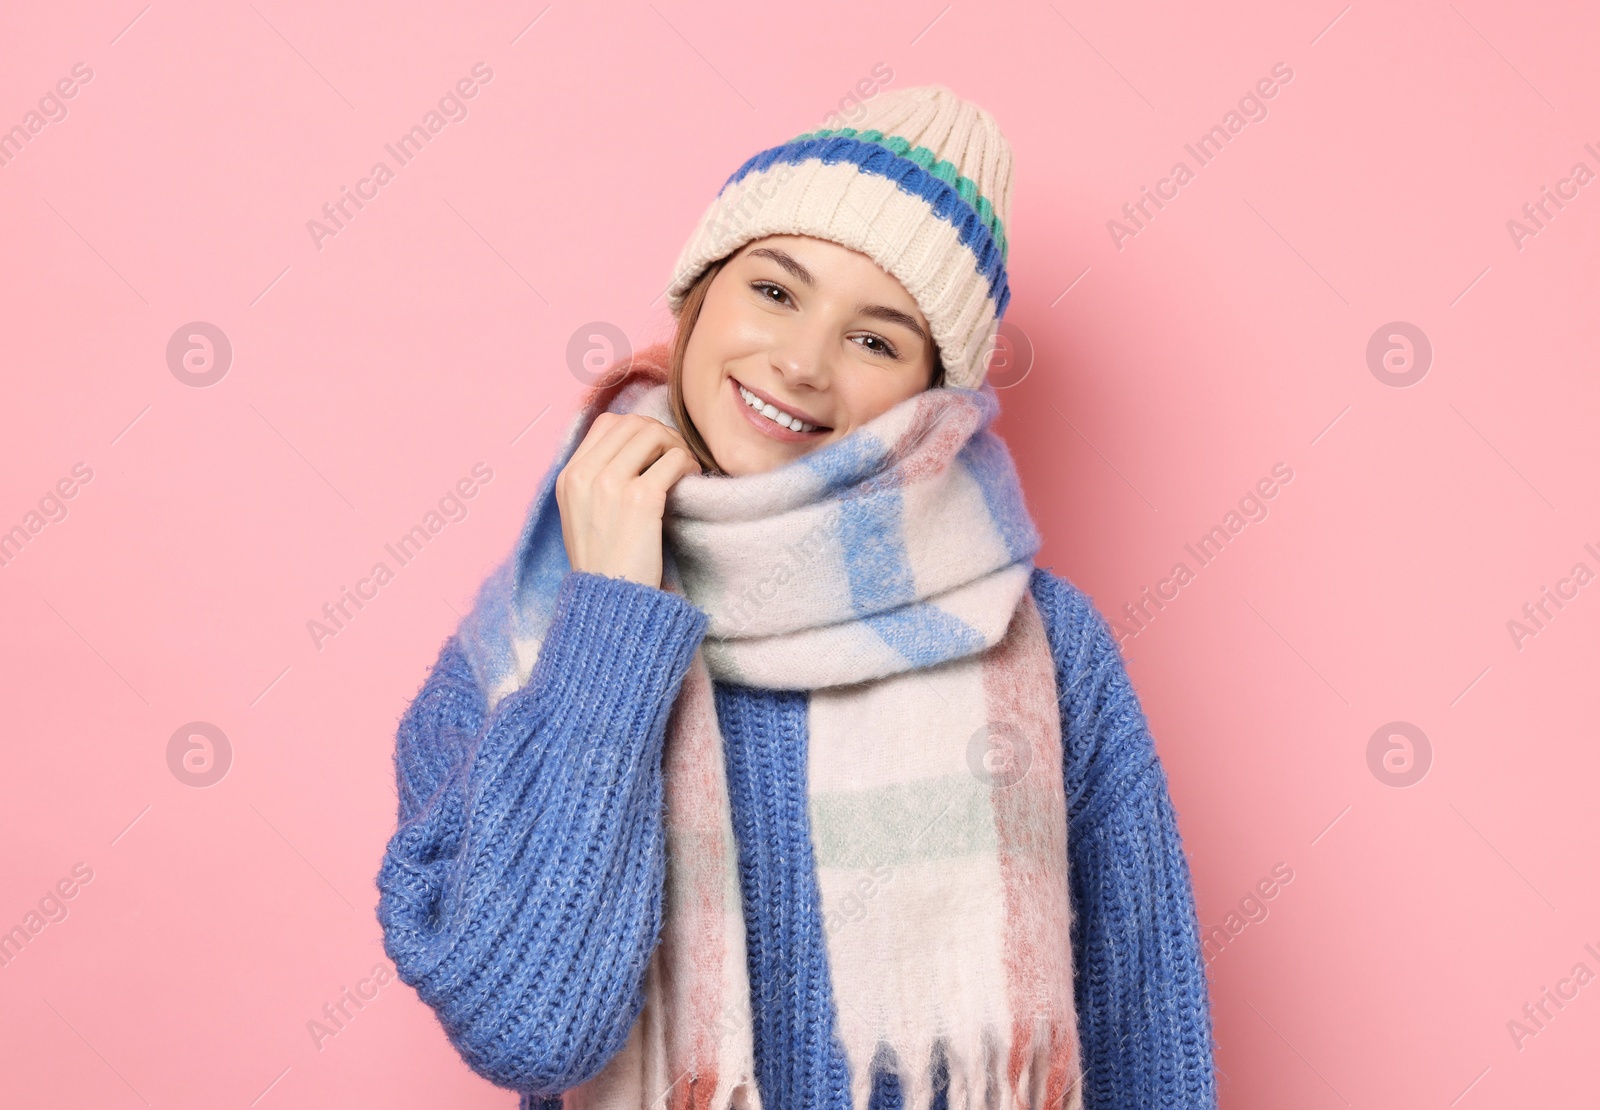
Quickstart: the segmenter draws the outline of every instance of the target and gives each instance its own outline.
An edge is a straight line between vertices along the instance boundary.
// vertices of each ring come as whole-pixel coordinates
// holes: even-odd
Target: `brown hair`
[[[682,381],[685,353],[710,285],[718,272],[734,256],[730,254],[709,264],[700,274],[686,292],[678,316],[676,332],[671,346],[668,377],[670,409],[681,434],[705,472],[709,474],[722,474],[708,446],[689,416],[683,394]],[[940,353],[935,345],[934,354],[934,369],[928,388],[939,388],[945,384],[946,370]]]

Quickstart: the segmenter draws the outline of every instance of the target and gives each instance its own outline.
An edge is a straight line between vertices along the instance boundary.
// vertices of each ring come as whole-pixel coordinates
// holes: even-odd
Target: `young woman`
[[[880,95],[859,128],[811,133],[752,157],[724,186],[680,258],[670,292],[676,339],[625,361],[585,398],[533,503],[515,550],[484,586],[397,730],[398,824],[377,879],[386,950],[472,1069],[522,1095],[522,1107],[891,1108],[1215,1106],[1211,1022],[1191,882],[1162,768],[1109,627],[1082,591],[1032,561],[1040,545],[1005,445],[990,431],[998,396],[984,381],[987,350],[1005,306],[1011,151],[990,116],[939,85]]]

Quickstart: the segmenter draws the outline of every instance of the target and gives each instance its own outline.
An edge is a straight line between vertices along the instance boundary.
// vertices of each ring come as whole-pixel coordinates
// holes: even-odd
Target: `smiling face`
[[[868,256],[827,240],[797,235],[773,235],[751,242],[729,257],[712,278],[683,355],[681,388],[687,413],[721,471],[729,475],[755,474],[775,468],[843,436],[933,384],[938,355],[928,322],[905,287]]]

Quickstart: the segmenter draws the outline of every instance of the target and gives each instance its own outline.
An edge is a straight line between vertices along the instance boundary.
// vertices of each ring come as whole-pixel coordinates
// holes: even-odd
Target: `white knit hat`
[[[868,255],[903,284],[930,323],[950,387],[979,388],[985,375],[993,337],[1009,300],[1006,227],[1010,214],[1012,158],[1009,144],[990,114],[940,84],[889,91],[865,102],[860,126],[812,131],[751,157],[724,183],[679,257],[667,295],[672,314],[679,315],[685,294],[706,266],[754,240],[776,234],[802,234],[830,240]]]

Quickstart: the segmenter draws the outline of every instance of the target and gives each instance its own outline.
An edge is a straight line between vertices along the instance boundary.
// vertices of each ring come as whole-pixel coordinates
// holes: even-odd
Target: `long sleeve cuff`
[[[650,710],[663,698],[674,697],[692,658],[704,637],[710,616],[680,595],[637,582],[584,571],[571,571],[563,581],[557,595],[553,615],[530,685],[548,684],[546,692],[578,720],[593,724],[618,723],[614,718]]]

